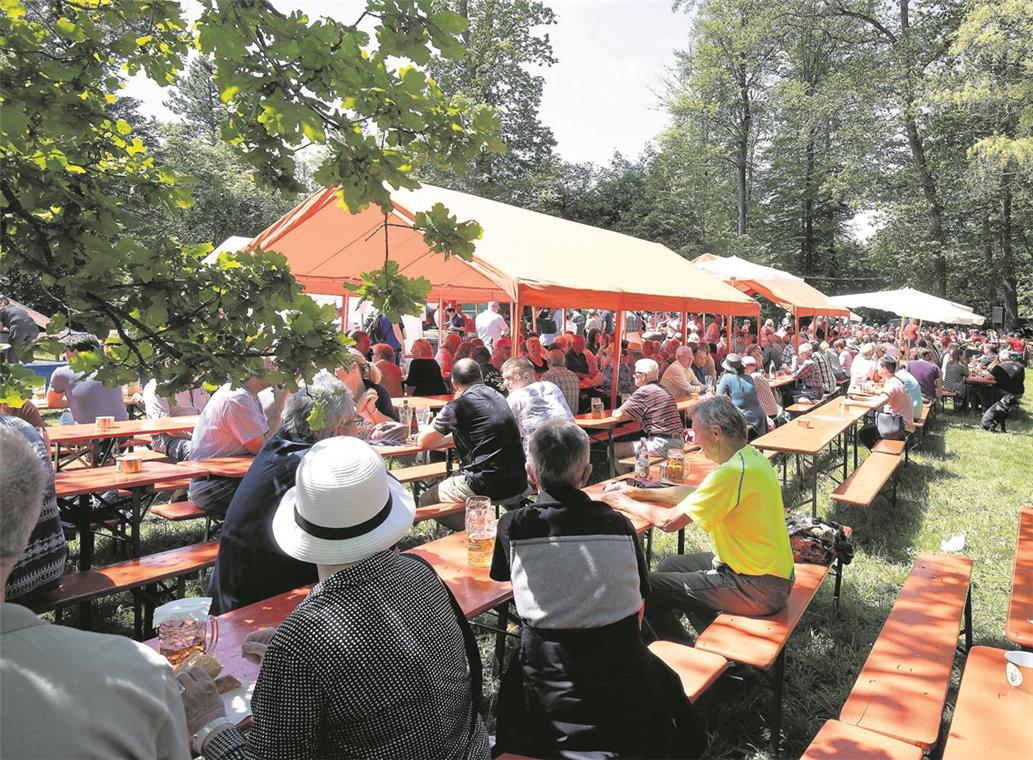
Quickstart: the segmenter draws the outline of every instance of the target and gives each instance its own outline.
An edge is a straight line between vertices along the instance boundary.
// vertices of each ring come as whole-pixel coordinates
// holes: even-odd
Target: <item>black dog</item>
[[[1011,394],[1006,394],[1000,399],[988,408],[982,417],[981,422],[982,429],[992,432],[997,432],[997,427],[1000,426],[1000,431],[1006,433],[1006,423],[1007,417],[1012,408],[1018,405],[1019,401],[1018,396]]]

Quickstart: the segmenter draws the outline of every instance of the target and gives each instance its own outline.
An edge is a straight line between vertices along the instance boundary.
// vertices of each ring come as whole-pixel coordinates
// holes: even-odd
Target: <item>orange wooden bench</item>
[[[465,512],[465,503],[462,502],[450,503],[439,503],[417,507],[415,511],[414,524],[428,520],[458,514]]]
[[[919,433],[921,437],[924,437],[924,430],[927,424],[932,406],[929,402],[923,402],[921,413],[914,421],[915,429],[915,433]]]
[[[151,615],[160,595],[169,591],[158,587],[162,581],[177,579],[178,592],[182,594],[182,580],[185,576],[214,565],[218,552],[219,541],[207,542],[173,549],[123,562],[65,575],[57,586],[19,598],[17,602],[37,612],[58,611],[73,604],[83,605],[83,626],[88,627],[88,605],[93,599],[125,591],[134,592],[134,624],[138,640],[149,627]],[[140,607],[144,610],[141,620]]]
[[[722,656],[696,648],[669,641],[655,641],[649,645],[649,650],[673,670],[680,678],[686,696],[693,704],[725,671],[729,665],[728,661]]]
[[[970,587],[972,561],[964,556],[919,554],[915,563],[840,713],[840,721],[927,749],[936,744],[963,616],[966,648],[971,648],[971,600]]]
[[[892,480],[891,503],[895,507],[898,478],[896,476],[902,460],[899,455],[879,452],[873,450],[866,460],[856,469],[832,492],[831,497],[836,502],[864,508],[869,507],[882,492],[888,481]]]
[[[150,514],[163,518],[170,521],[178,521],[201,518],[210,516],[210,514],[192,501],[187,500],[178,502],[162,504],[158,504],[151,507]]]
[[[198,506],[195,502],[188,500],[183,501],[152,505],[149,510],[149,514],[174,522],[203,518],[205,522],[205,538],[210,539],[215,535],[216,529],[222,522],[222,518],[209,512]]]
[[[732,662],[748,666],[767,674],[772,684],[773,692],[771,707],[772,747],[777,750],[780,737],[786,651],[785,645],[832,566],[798,563],[794,567],[795,581],[786,606],[777,614],[764,617],[748,617],[740,615],[721,614],[701,633],[696,642],[695,648],[721,655]]]
[[[623,437],[641,432],[641,425],[636,422],[631,422],[612,429],[612,436],[615,440]],[[607,443],[609,439],[608,431],[606,431],[590,434],[590,440],[595,443]]]
[[[1005,632],[1008,640],[1027,650],[1033,650],[1033,504],[1020,509],[1008,615]]]
[[[423,484],[427,481],[437,480],[446,477],[450,472],[451,468],[447,462],[433,462],[431,463],[392,469],[389,474],[401,483],[410,485],[414,498],[419,499]]]
[[[883,735],[834,720],[829,720],[824,725],[799,760],[921,760],[923,754],[921,749],[913,745]]]

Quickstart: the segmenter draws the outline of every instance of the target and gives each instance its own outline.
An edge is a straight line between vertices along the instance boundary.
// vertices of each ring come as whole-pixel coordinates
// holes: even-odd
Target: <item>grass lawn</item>
[[[1013,649],[1004,636],[1019,506],[1033,503],[1033,396],[1031,392],[1008,421],[1008,434],[991,434],[980,429],[978,416],[939,412],[901,474],[896,509],[881,501],[871,514],[834,504],[828,496],[834,485],[829,478],[819,479],[819,513],[855,528],[855,560],[846,569],[839,613],[832,609],[832,577],[827,579],[789,643],[784,709],[784,757],[798,757],[826,719],[836,718],[918,552],[940,552],[940,543],[960,534],[966,536],[962,554],[973,559],[973,618],[975,643]],[[770,692],[763,677],[744,681],[724,679],[698,703],[712,736],[712,757],[769,758],[767,717]],[[200,521],[175,524],[149,518],[143,529],[145,553],[202,540]],[[94,602],[94,626],[99,630],[132,635],[132,598],[127,594]],[[491,669],[493,636],[488,634],[481,643],[485,666],[486,717],[492,725],[496,682]],[[654,540],[654,562],[675,551],[675,536],[657,535]],[[415,527],[403,544],[408,547],[435,537],[434,528],[425,524]],[[709,551],[708,542],[700,530],[688,529],[686,551]],[[950,717],[964,659],[959,653],[948,699],[946,720]],[[109,541],[99,540],[96,562],[118,561]],[[188,582],[188,594],[204,593],[200,581]],[[75,624],[75,607],[66,610],[65,621]],[[1033,370],[1027,370],[1026,386],[1033,389]],[[77,545],[73,541],[71,563],[76,559]]]

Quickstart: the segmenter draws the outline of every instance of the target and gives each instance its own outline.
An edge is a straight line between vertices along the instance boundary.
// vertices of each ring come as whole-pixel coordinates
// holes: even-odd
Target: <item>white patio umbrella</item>
[[[861,293],[830,297],[829,302],[848,308],[869,308],[888,312],[903,318],[913,318],[928,322],[970,325],[983,325],[985,318],[975,314],[970,307],[924,293],[909,287],[902,289]]]

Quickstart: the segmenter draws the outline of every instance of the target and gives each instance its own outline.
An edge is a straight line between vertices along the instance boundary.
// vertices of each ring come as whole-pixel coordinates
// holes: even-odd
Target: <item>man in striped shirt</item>
[[[617,419],[626,419],[639,422],[650,453],[663,455],[672,445],[680,447],[682,443],[683,424],[674,397],[657,382],[658,366],[653,359],[640,359],[635,364],[634,380],[636,389],[629,399],[612,414]],[[634,451],[631,443],[624,443],[614,448],[618,459],[629,455]]]

